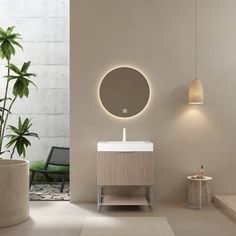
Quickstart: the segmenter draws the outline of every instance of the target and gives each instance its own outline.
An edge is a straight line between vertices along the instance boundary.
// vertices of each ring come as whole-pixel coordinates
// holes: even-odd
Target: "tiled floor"
[[[96,212],[96,204],[73,204],[69,202],[49,202],[45,201],[41,202],[35,201],[30,203],[31,207],[31,218],[27,221],[17,226],[0,229],[0,235],[5,236],[79,236],[81,228],[86,217],[91,216],[124,216],[129,217],[136,216],[134,217],[143,216],[163,216],[167,218],[173,230],[177,236],[236,236],[236,226],[233,221],[217,209],[213,207],[207,207],[200,210],[187,209],[183,204],[158,204],[156,207],[154,212],[142,211],[138,207],[128,208],[112,208],[108,210],[104,210],[100,213]]]

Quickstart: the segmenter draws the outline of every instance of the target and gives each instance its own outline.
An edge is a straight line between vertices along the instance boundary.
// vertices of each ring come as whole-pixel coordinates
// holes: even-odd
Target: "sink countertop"
[[[124,141],[126,142],[120,141],[101,141],[97,143],[97,151],[100,152],[141,152],[153,152],[154,148],[154,144],[152,142],[148,141]]]

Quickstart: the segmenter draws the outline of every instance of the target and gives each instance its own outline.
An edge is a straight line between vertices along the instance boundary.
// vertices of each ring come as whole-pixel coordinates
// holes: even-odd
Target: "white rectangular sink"
[[[113,141],[102,141],[97,143],[97,151],[100,152],[153,152],[153,143],[149,141]]]

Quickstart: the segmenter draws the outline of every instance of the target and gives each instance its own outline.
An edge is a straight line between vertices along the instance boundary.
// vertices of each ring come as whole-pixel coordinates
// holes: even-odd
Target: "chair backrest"
[[[69,158],[70,154],[69,152],[69,148],[59,147],[57,147],[53,146],[50,151],[49,155],[45,164],[45,169],[47,169],[48,165],[66,166],[69,166]]]

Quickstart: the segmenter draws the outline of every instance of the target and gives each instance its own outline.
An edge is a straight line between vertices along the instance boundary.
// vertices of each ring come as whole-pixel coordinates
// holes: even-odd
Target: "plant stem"
[[[13,149],[11,154],[10,159],[12,159],[15,151],[16,145],[15,145]]]
[[[7,97],[9,84],[9,80],[7,78],[7,85],[6,83],[5,93],[3,106],[2,117],[3,121],[1,121],[0,128],[0,141],[1,139],[0,146],[0,153],[2,149],[3,137],[3,123],[7,122],[5,121],[4,120],[4,116],[5,112],[6,104]],[[9,67],[10,61],[8,58],[7,62],[8,70],[8,76],[10,75],[10,71]]]
[[[4,137],[4,135],[7,123],[8,118],[11,111],[11,109],[17,97],[18,96],[15,96],[10,105],[6,115],[3,127],[2,132],[2,140]]]

